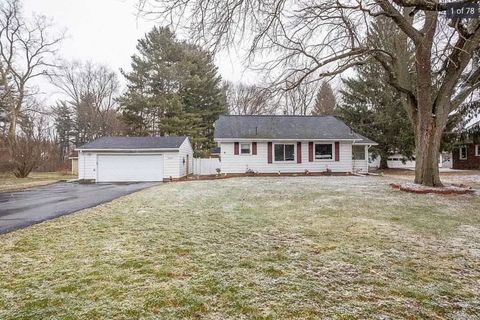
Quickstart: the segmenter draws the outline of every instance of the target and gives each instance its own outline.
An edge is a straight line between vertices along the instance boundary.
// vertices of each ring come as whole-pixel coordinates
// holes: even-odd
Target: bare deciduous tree
[[[294,115],[307,115],[312,108],[315,97],[315,92],[318,87],[314,84],[301,84],[291,90],[286,90],[282,91],[276,90],[270,90],[267,88],[261,88],[253,85],[233,84],[228,84],[227,96],[230,114],[243,115],[271,115],[275,114]]]
[[[92,103],[96,106],[98,110],[110,110],[115,109],[119,106],[115,100],[120,87],[117,74],[106,66],[89,62],[73,61],[62,65],[57,73],[51,76],[52,83],[64,93],[69,98],[71,103],[77,105],[81,103],[82,99],[88,96],[92,99]]]
[[[120,87],[117,74],[106,66],[96,64],[89,62],[84,63],[76,61],[63,65],[56,74],[51,76],[51,81],[67,98],[67,103],[63,105],[71,108],[70,113],[73,117],[74,144],[79,145],[101,136],[108,135],[114,135],[122,132],[123,128],[118,111],[119,106],[116,100]]]
[[[300,83],[300,84],[288,90],[277,90],[277,104],[282,107],[283,114],[288,115],[305,115],[309,114],[311,109],[312,109],[315,98],[315,92],[317,91],[317,87],[316,83]]]
[[[433,186],[441,186],[437,162],[442,134],[446,126],[448,115],[453,112],[480,87],[479,45],[480,41],[480,19],[458,19],[448,21],[445,16],[446,4],[428,0],[328,0],[322,1],[304,0],[300,1],[288,0],[267,1],[255,0],[212,1],[190,0],[140,0],[140,9],[149,14],[155,14],[190,28],[189,33],[216,49],[250,40],[250,52],[252,56],[272,57],[264,65],[264,69],[269,72],[273,82],[289,88],[339,74],[352,67],[363,64],[369,58],[377,59],[388,74],[389,82],[401,95],[402,105],[406,109],[415,131],[416,157],[415,183]],[[368,37],[372,21],[379,16],[385,17],[399,30],[393,49],[376,46]],[[407,47],[414,51],[414,69],[408,62]],[[478,0],[464,1],[477,4]]]
[[[46,131],[47,127],[47,122],[45,116],[40,116],[36,113],[32,113],[28,114],[24,114],[22,118],[21,129],[16,135],[15,143],[10,145],[11,159],[14,175],[18,178],[26,178],[34,168],[40,163],[41,159],[45,154],[42,149],[42,147],[47,141]]]
[[[9,88],[5,85],[7,82],[7,76],[0,59],[0,139],[6,140],[8,127],[8,116],[9,106],[11,105],[10,98],[10,93],[8,90]]]
[[[8,140],[14,141],[20,119],[25,111],[25,102],[27,97],[35,94],[34,89],[29,86],[32,79],[46,75],[51,68],[55,66],[54,57],[60,43],[64,35],[54,36],[52,32],[52,25],[46,17],[37,15],[30,19],[25,19],[22,13],[21,2],[17,0],[4,0],[0,5],[0,82],[2,103],[7,111],[8,128]]]
[[[229,113],[236,115],[259,115],[274,114],[276,110],[276,106],[272,103],[270,95],[267,91],[253,85],[237,84],[229,83],[227,86],[227,100],[229,107]]]

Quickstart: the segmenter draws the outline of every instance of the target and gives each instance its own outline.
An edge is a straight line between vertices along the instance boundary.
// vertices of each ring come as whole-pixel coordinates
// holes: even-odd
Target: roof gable
[[[357,139],[355,143],[358,144],[379,145],[376,142],[364,136],[357,133],[355,133]]]
[[[215,139],[290,139],[341,140],[354,140],[363,138],[351,130],[345,123],[333,116],[285,116],[272,115],[268,116],[221,116],[215,123]]]
[[[178,149],[187,138],[184,136],[173,136],[151,137],[127,137],[118,136],[114,137],[103,137],[90,142],[76,149],[84,150],[88,149],[93,150],[124,150],[147,149]]]

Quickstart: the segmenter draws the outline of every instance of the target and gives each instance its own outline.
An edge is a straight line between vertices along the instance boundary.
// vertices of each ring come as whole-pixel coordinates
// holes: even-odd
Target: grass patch
[[[76,176],[63,172],[31,172],[28,177],[24,178],[17,178],[11,173],[0,173],[0,192],[14,191],[32,187],[44,185],[56,182],[62,180],[74,179]]]
[[[313,319],[320,318],[343,319],[374,318],[476,318],[480,313],[480,228],[479,197],[470,195],[453,197],[409,194],[389,189],[391,178],[330,177],[246,178],[166,184],[124,197],[104,205],[0,236],[0,319],[42,318],[83,319],[177,318],[198,319]]]

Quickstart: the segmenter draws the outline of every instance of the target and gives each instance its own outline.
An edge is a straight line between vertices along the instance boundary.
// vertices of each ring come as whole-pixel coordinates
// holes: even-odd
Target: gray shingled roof
[[[358,137],[356,138],[361,140],[357,140],[355,143],[369,144],[374,145],[379,145],[376,142],[364,136],[357,133],[354,134]]]
[[[180,147],[180,146],[188,137],[180,136],[146,137],[115,137],[104,137],[97,139],[82,146],[76,149],[90,149],[103,150],[116,149],[120,150],[143,149],[175,149]]]
[[[215,130],[214,137],[217,139],[233,139],[237,138],[252,139],[314,139],[318,140],[325,139],[367,139],[364,141],[369,141],[374,142],[354,132],[343,122],[333,116],[284,116],[273,115],[269,116],[221,116],[215,123]]]

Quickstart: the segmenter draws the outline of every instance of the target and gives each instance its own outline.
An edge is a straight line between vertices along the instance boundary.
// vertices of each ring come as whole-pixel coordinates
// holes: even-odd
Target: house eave
[[[353,144],[358,145],[363,145],[372,146],[376,146],[379,144],[375,142],[366,143],[368,142],[356,142]]]
[[[215,138],[214,141],[217,142],[232,142],[253,141],[259,142],[282,141],[302,141],[300,142],[309,141],[347,141],[349,142],[360,141],[360,139],[334,139],[330,138],[326,139],[324,138],[298,139],[289,139],[277,138],[273,139],[263,138]]]

